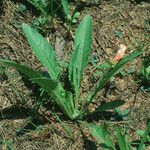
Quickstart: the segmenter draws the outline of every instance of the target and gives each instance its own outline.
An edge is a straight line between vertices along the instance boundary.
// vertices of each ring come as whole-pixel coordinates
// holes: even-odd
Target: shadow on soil
[[[143,2],[145,2],[149,3],[150,1],[148,0],[135,0],[130,2],[134,2],[138,4],[139,4]]]
[[[18,137],[19,136],[25,134],[31,131],[31,130],[35,130],[37,127],[46,123],[46,119],[45,121],[42,116],[36,111],[34,111],[28,108],[22,107],[13,106],[13,107],[3,109],[2,111],[1,109],[0,121],[3,120],[12,120],[25,119],[28,121],[25,121],[25,125],[23,125],[23,128],[22,128],[16,133]]]
[[[84,138],[84,149],[87,150],[97,150],[97,147],[95,142],[88,139],[89,138]]]
[[[1,0],[0,3],[0,18],[4,12],[3,9],[3,0]]]
[[[94,121],[98,122],[100,120],[117,121],[123,121],[123,117],[116,112],[112,111],[114,112],[107,111],[103,111],[105,112],[97,113],[91,116],[90,115],[85,119],[89,122],[93,122]]]

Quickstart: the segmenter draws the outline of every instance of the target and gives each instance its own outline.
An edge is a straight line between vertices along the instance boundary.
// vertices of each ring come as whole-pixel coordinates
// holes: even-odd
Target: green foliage
[[[143,148],[144,146],[145,148],[144,141],[145,143],[150,132],[150,120],[149,122],[146,129],[143,134],[142,137],[140,144],[138,148],[138,150],[142,150]]]
[[[27,1],[37,8],[40,12],[42,15],[47,15],[47,12],[46,8],[47,6],[45,5],[49,4],[45,1],[47,0],[27,0]]]
[[[86,67],[88,61],[88,57],[90,52],[92,39],[92,18],[90,16],[86,16],[85,19],[85,21],[80,24],[78,29],[77,30],[75,35],[74,46],[74,51],[71,58],[69,65],[69,78],[73,86],[75,92],[76,98],[77,101],[79,98],[80,88],[80,84],[81,82],[83,69]]]
[[[150,55],[146,56],[148,57],[145,57],[142,63],[140,75],[141,81],[143,86],[147,89],[148,89],[149,92],[150,90]]]
[[[15,150],[16,149],[13,143],[13,140],[9,139],[9,141],[7,138],[7,141],[4,137],[6,136],[2,134],[4,134],[1,130],[0,135],[0,144],[2,149]]]
[[[4,63],[3,64],[11,66],[15,68],[19,71],[26,75],[27,77],[31,78],[35,78],[42,77],[42,75],[38,72],[30,68],[28,68],[28,67],[21,64],[16,63],[8,60],[0,59],[0,62]]]
[[[126,120],[127,119],[127,115],[130,113],[130,109],[128,109],[122,110],[118,108],[114,111],[117,113],[118,117],[122,119],[122,120]]]
[[[128,140],[128,135],[127,134],[123,135],[121,129],[122,128],[118,128],[116,129],[117,133],[117,138],[118,144],[120,148],[120,150],[130,150],[130,144]]]
[[[59,78],[61,69],[57,62],[54,49],[52,47],[37,31],[26,24],[22,24],[23,31],[28,40],[29,44],[37,58],[42,63],[44,67],[48,72],[49,76],[47,77],[37,71],[20,64],[11,61],[0,59],[0,62],[6,65],[11,66],[15,68],[30,78],[31,81],[40,85],[53,99],[63,111],[70,119],[83,119],[84,116],[88,115],[88,107],[96,95],[103,87],[110,78],[121,68],[128,62],[133,59],[139,56],[141,52],[142,47],[127,56],[119,62],[114,65],[110,65],[103,77],[101,77],[91,91],[90,91],[85,99],[83,105],[80,100],[81,97],[80,92],[80,86],[83,72],[88,62],[88,57],[90,53],[91,46],[92,40],[92,17],[88,15],[84,17],[84,18],[76,32],[75,36],[74,45],[74,50],[71,58],[68,65],[68,74],[69,82],[71,83],[66,83],[70,85],[73,90],[69,90],[64,87]],[[125,103],[122,101],[116,101],[114,102],[105,103],[105,104],[98,107],[95,111],[91,112],[91,115],[96,115],[94,114],[111,109],[113,109]]]
[[[52,79],[57,79],[59,75],[59,68],[56,60],[54,51],[50,44],[49,44],[47,40],[46,40],[38,33],[36,31],[26,24],[22,24],[22,27],[25,34],[29,43],[31,48],[37,57],[43,65],[48,71],[48,72],[50,75]]]
[[[74,14],[72,15],[68,14],[67,16],[67,20],[71,23],[77,23],[77,18],[79,17],[80,13],[78,12],[74,12]]]
[[[123,36],[122,32],[120,31],[115,31],[114,33],[116,37],[122,38]]]
[[[144,150],[146,146],[145,142],[148,142],[149,138],[150,128],[150,122],[149,122],[145,131],[137,130],[137,132],[141,137],[140,144],[139,142],[136,146],[132,140],[130,143],[128,136],[129,136],[128,133],[122,133],[122,129],[119,127],[115,128],[116,136],[116,138],[117,142],[115,143],[112,141],[115,140],[110,137],[112,137],[110,133],[109,133],[107,129],[107,125],[105,124],[102,126],[101,126],[94,124],[88,124],[88,129],[89,127],[90,132],[96,139],[98,143],[103,149],[116,150],[118,146],[120,150],[133,150],[131,149],[138,150]]]
[[[63,11],[66,17],[69,13],[70,15],[69,7],[68,0],[61,0],[62,8],[63,6]]]
[[[38,27],[45,24],[51,20],[52,20],[53,17],[56,12],[61,11],[61,13],[64,19],[65,19],[70,23],[76,23],[77,21],[77,19],[80,14],[80,13],[75,11],[72,16],[70,13],[68,0],[49,0],[51,1],[47,0],[27,0],[30,4],[34,6],[39,12],[40,17],[33,20],[33,25],[36,27]],[[23,13],[26,8],[25,5],[21,4],[19,8],[19,11]]]
[[[21,13],[24,13],[26,10],[27,9],[25,5],[21,3],[18,8]]]
[[[92,101],[92,100],[101,89],[102,91],[102,89],[108,80],[120,69],[128,62],[131,60],[132,60],[137,57],[141,54],[141,51],[143,47],[140,47],[140,48],[129,55],[125,57],[119,62],[114,66],[115,65],[109,67],[111,68],[103,75],[103,77],[98,80],[95,86],[89,93],[86,99],[85,107],[86,106],[88,106]]]
[[[63,15],[64,13],[64,18],[68,21],[66,22],[73,23],[77,23],[77,18],[79,17],[80,13],[76,11],[76,8],[73,13],[73,14],[70,13],[68,0],[61,0],[61,2],[62,10],[61,8]]]
[[[97,141],[103,149],[116,150],[115,145],[114,145],[112,140],[111,137],[110,133],[107,131],[107,129],[106,125],[100,126],[93,124],[88,124],[88,129],[89,127],[90,132],[97,140]]]
[[[145,131],[143,130],[139,130],[139,128],[136,132],[141,138],[143,136]],[[146,142],[150,142],[150,135],[148,133],[146,140]]]
[[[39,27],[45,24],[50,22],[51,21],[51,17],[42,16],[38,16],[40,17],[34,19],[32,22],[32,24],[35,28],[40,29],[42,29]]]

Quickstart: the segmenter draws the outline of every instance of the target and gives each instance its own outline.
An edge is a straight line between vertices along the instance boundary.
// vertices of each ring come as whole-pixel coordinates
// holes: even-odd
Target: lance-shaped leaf
[[[88,128],[89,128],[91,134],[96,138],[102,149],[116,150],[115,145],[114,145],[110,135],[105,126],[107,125],[100,126],[95,124],[88,124]]]
[[[69,7],[68,0],[61,0],[61,3],[63,7],[64,14],[67,16],[69,13],[70,15]]]
[[[102,90],[102,89],[108,80],[121,68],[128,62],[134,59],[142,54],[142,46],[140,49],[133,52],[124,58],[118,63],[114,66],[109,69],[104,75],[103,78],[100,78],[93,89],[90,92],[86,99],[86,100],[83,110],[85,111],[90,103],[91,103],[93,99],[100,90]]]
[[[12,67],[16,68],[16,69],[30,78],[35,78],[42,77],[42,75],[38,72],[24,65],[20,64],[17,63],[12,61],[1,59],[0,58],[0,62],[6,65],[12,66]]]
[[[127,135],[123,135],[121,131],[121,128],[117,128],[116,131],[117,129],[117,138],[118,144],[120,148],[120,150],[131,150],[130,143],[129,143]]]
[[[25,34],[30,45],[30,46],[32,49],[36,56],[40,61],[43,65],[48,71],[52,79],[57,79],[59,74],[59,69],[55,56],[54,49],[52,47],[45,38],[42,37],[42,35],[40,35],[37,31],[26,24],[22,24],[22,27]]]
[[[69,65],[69,78],[71,82],[73,85],[75,91],[76,99],[80,98],[79,97],[80,85],[82,72],[83,70],[86,66],[88,61],[88,57],[90,52],[92,39],[92,17],[88,15],[86,16],[85,16],[83,20],[79,26],[77,30],[75,35],[74,46],[74,51],[71,58]]]

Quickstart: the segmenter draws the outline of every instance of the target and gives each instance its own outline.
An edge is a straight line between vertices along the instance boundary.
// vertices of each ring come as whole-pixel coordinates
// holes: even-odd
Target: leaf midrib
[[[38,50],[39,50],[42,52],[46,59],[46,61],[50,67],[51,68],[47,68],[49,73],[49,74],[53,74],[53,77],[56,78],[57,78],[57,75],[56,75],[54,70],[52,69],[53,67],[49,61],[48,62],[48,58],[45,52],[46,51],[40,50],[40,47],[39,48],[38,44],[36,44],[35,40],[36,40],[34,36],[31,35],[32,38],[34,43],[38,48]],[[44,64],[41,60],[39,60],[43,63],[41,64]],[[51,73],[49,70],[49,69],[52,71]],[[29,34],[30,34],[30,33],[29,32]],[[29,36],[29,38],[30,38],[30,37]],[[43,38],[43,37],[42,36],[42,38]],[[44,38],[44,40],[45,40],[45,39]],[[29,42],[30,44],[30,41]],[[46,42],[47,42],[47,41],[46,40]],[[49,46],[49,45],[48,44],[48,46]],[[41,49],[42,49],[43,48],[41,48]],[[39,58],[38,57],[38,59],[39,59]],[[46,67],[47,67],[47,66],[46,65]]]
[[[82,63],[79,64],[79,69],[81,70],[79,70],[81,74],[82,71],[83,57],[85,44],[85,40],[81,40],[83,41],[80,43],[83,43],[79,45],[81,45],[82,48],[83,46],[83,51],[81,51],[82,56],[81,57],[81,61]],[[84,33],[86,33],[82,35],[85,37],[82,39],[85,39],[87,32],[87,28],[86,28]],[[79,77],[78,80],[78,89],[80,85],[80,80],[81,76],[77,76]],[[80,50],[80,47],[79,48]],[[79,52],[78,51],[78,53],[79,53]]]

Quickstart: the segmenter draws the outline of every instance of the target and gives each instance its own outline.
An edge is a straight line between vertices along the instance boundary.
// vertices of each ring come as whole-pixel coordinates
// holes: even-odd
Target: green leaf
[[[110,137],[110,135],[104,126],[101,126],[93,124],[88,124],[88,127],[91,133],[95,138],[96,136],[96,138],[98,142],[101,146],[103,149],[116,150],[116,149]]]
[[[30,78],[35,78],[42,77],[42,75],[38,72],[32,69],[25,66],[26,65],[19,64],[15,62],[7,60],[1,59],[0,58],[0,62],[4,63],[3,64],[11,66],[15,68],[19,71],[24,74]]]
[[[101,131],[103,131],[101,126],[100,126],[93,124],[88,124],[88,128],[90,129],[91,134],[95,137],[96,137],[97,140],[99,144],[104,143],[105,142],[103,136],[103,132]]]
[[[150,120],[145,131],[142,137],[140,144],[138,148],[138,150],[143,150],[144,142],[146,141],[147,137],[150,132]]]
[[[48,71],[52,79],[56,80],[58,77],[59,73],[59,69],[55,56],[54,50],[45,38],[42,37],[42,35],[40,35],[37,31],[26,24],[22,24],[22,27],[24,32],[31,47],[33,51],[37,57],[43,65]]]
[[[70,95],[71,94],[66,93],[65,91],[59,82],[55,80],[53,80],[49,78],[42,78],[42,75],[38,72],[32,69],[20,64],[16,63],[12,61],[0,59],[0,63],[11,66],[15,68],[19,71],[24,74],[30,78],[32,78],[29,80],[36,82],[38,84],[50,94],[54,99],[54,100],[66,114],[66,115],[72,119],[75,119],[79,114],[79,112],[78,111],[74,109],[73,101]]]
[[[120,108],[116,108],[115,112],[123,119],[125,119],[128,114],[129,114],[130,110],[130,109],[121,110]]]
[[[130,150],[130,146],[128,140],[122,133],[120,128],[117,128],[117,139],[120,149],[121,150]]]
[[[107,130],[107,126],[108,125],[104,124],[102,130],[103,130],[103,134],[105,141],[106,145],[110,148],[108,149],[116,150],[115,146],[112,141],[110,134]]]
[[[79,12],[75,12],[73,16],[73,19],[77,19],[79,17],[80,13]]]
[[[143,136],[145,131],[143,130],[138,129],[136,132],[141,138]],[[146,140],[148,142],[150,142],[150,136],[148,134]]]
[[[150,55],[149,55],[145,57],[142,63],[141,71],[140,75],[142,80],[145,84],[145,85],[149,85],[148,84],[150,81]]]
[[[84,109],[90,104],[92,100],[101,89],[102,91],[102,89],[109,79],[120,69],[128,62],[134,59],[142,54],[142,48],[144,47],[140,47],[139,50],[137,50],[133,52],[124,58],[114,66],[113,67],[109,67],[111,68],[105,73],[103,77],[99,79],[95,86],[90,92],[87,98],[85,99],[88,101],[86,101]]]
[[[51,91],[55,89],[58,84],[58,82],[54,80],[52,80],[44,77],[42,78],[32,78],[29,80],[36,82],[38,84],[49,93],[51,93]]]
[[[84,18],[80,24],[77,30],[75,35],[74,46],[74,51],[71,58],[69,65],[69,78],[71,82],[73,85],[75,91],[76,99],[77,100],[78,100],[80,91],[80,85],[82,73],[83,70],[86,66],[88,61],[88,57],[90,52],[91,47],[92,35],[92,17],[88,15],[84,17]]]
[[[112,66],[108,63],[110,62],[106,62],[100,65],[95,66],[96,68],[102,71],[103,71],[110,68]]]
[[[50,78],[32,78],[31,80],[39,84],[42,88],[46,90],[49,94],[63,111],[66,115],[72,119],[75,119],[79,114],[77,110],[75,108],[74,110],[74,105],[72,103],[73,101],[70,95],[67,93],[65,91],[62,87],[60,83],[58,81],[49,79]]]
[[[26,0],[33,5],[35,8],[36,6],[36,10],[37,8],[43,15],[47,15],[46,8],[46,1],[44,0]]]
[[[63,11],[66,16],[69,14],[70,14],[69,7],[68,0],[61,0],[61,3],[63,7]]]

